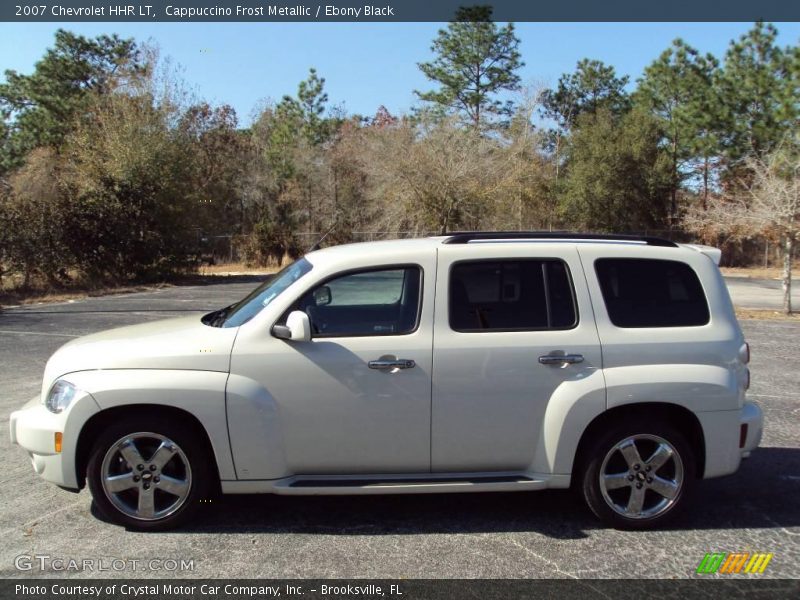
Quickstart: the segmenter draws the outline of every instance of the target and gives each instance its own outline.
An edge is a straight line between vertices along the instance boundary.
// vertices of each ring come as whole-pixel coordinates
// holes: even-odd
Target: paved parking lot
[[[732,298],[736,305],[743,308],[769,310],[781,310],[783,301],[782,281],[774,279],[759,279],[744,277],[727,277],[726,281]],[[795,311],[800,305],[800,282],[794,281],[792,293],[792,300]]]
[[[44,573],[60,576],[315,577],[455,578],[460,577],[690,577],[706,552],[754,551],[775,553],[764,577],[796,577],[800,553],[800,324],[773,321],[745,321],[743,325],[753,351],[751,396],[765,408],[766,430],[762,445],[734,477],[702,482],[688,510],[667,529],[653,532],[622,532],[601,528],[577,499],[562,491],[497,494],[297,498],[265,496],[227,497],[206,508],[206,519],[181,531],[155,534],[133,533],[95,518],[87,490],[78,495],[62,491],[35,476],[22,450],[10,446],[6,432],[9,412],[37,393],[43,368],[50,353],[73,337],[112,327],[216,308],[239,298],[255,285],[253,281],[180,287],[120,296],[96,298],[70,303],[10,309],[0,313],[0,417],[4,433],[0,437],[0,577],[43,576],[39,571],[21,573],[13,567],[17,555],[36,554],[60,558],[110,560],[191,559],[195,569],[181,573],[149,572]]]

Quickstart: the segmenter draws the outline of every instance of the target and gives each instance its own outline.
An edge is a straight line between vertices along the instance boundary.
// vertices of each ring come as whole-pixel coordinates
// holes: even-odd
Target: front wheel
[[[695,458],[691,448],[683,435],[672,426],[637,420],[621,423],[598,435],[588,449],[580,477],[581,489],[588,506],[599,518],[613,526],[624,529],[643,529],[655,526],[674,514],[683,503],[695,479]]]
[[[144,530],[161,530],[173,528],[186,521],[211,489],[210,457],[204,445],[197,440],[196,434],[184,426],[167,421],[159,424],[153,419],[131,418],[111,426],[103,432],[92,450],[87,469],[88,484],[97,507],[108,519],[133,529]]]

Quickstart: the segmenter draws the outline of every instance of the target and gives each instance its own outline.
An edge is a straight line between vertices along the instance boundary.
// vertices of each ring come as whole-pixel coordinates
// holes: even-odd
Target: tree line
[[[605,232],[664,232],[677,238],[689,232],[719,242],[721,236],[744,238],[760,233],[791,242],[798,237],[797,195],[771,217],[757,221],[741,216],[775,183],[797,181],[800,104],[800,48],[778,45],[776,27],[758,22],[720,57],[703,54],[679,38],[647,67],[636,82],[599,60],[584,59],[550,87],[523,83],[518,75],[523,63],[514,25],[493,23],[489,8],[466,9],[439,31],[431,46],[433,59],[418,65],[432,89],[416,92],[420,103],[408,114],[394,115],[381,106],[370,116],[349,114],[328,102],[324,78],[312,68],[293,94],[265,105],[249,127],[241,127],[234,109],[195,100],[155,48],[113,35],[88,38],[62,30],[29,75],[6,70],[0,97],[0,276],[58,287],[78,280],[95,284],[157,278],[192,269],[211,252],[215,236],[232,235],[236,254],[250,264],[264,264],[300,254],[324,232],[326,245],[357,240],[366,230],[421,235],[464,229],[566,229]]]

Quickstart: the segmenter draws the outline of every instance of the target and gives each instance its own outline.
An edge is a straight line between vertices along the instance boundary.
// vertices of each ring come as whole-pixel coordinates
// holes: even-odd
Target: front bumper
[[[32,399],[21,409],[12,413],[9,420],[10,438],[12,444],[18,445],[26,451],[30,458],[34,471],[47,481],[69,489],[78,489],[80,485],[76,467],[77,443],[80,432],[85,422],[100,410],[92,396],[84,392],[80,392],[67,409],[59,414],[52,413],[43,406],[38,396]],[[60,453],[56,451],[55,436],[57,432],[62,434],[62,445]]]

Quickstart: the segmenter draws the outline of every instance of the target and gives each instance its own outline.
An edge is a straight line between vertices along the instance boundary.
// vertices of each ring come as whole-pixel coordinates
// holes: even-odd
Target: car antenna
[[[314,251],[319,250],[323,241],[327,238],[330,233],[332,233],[336,226],[335,221],[328,231],[326,231],[322,237],[305,252],[310,252]]]

